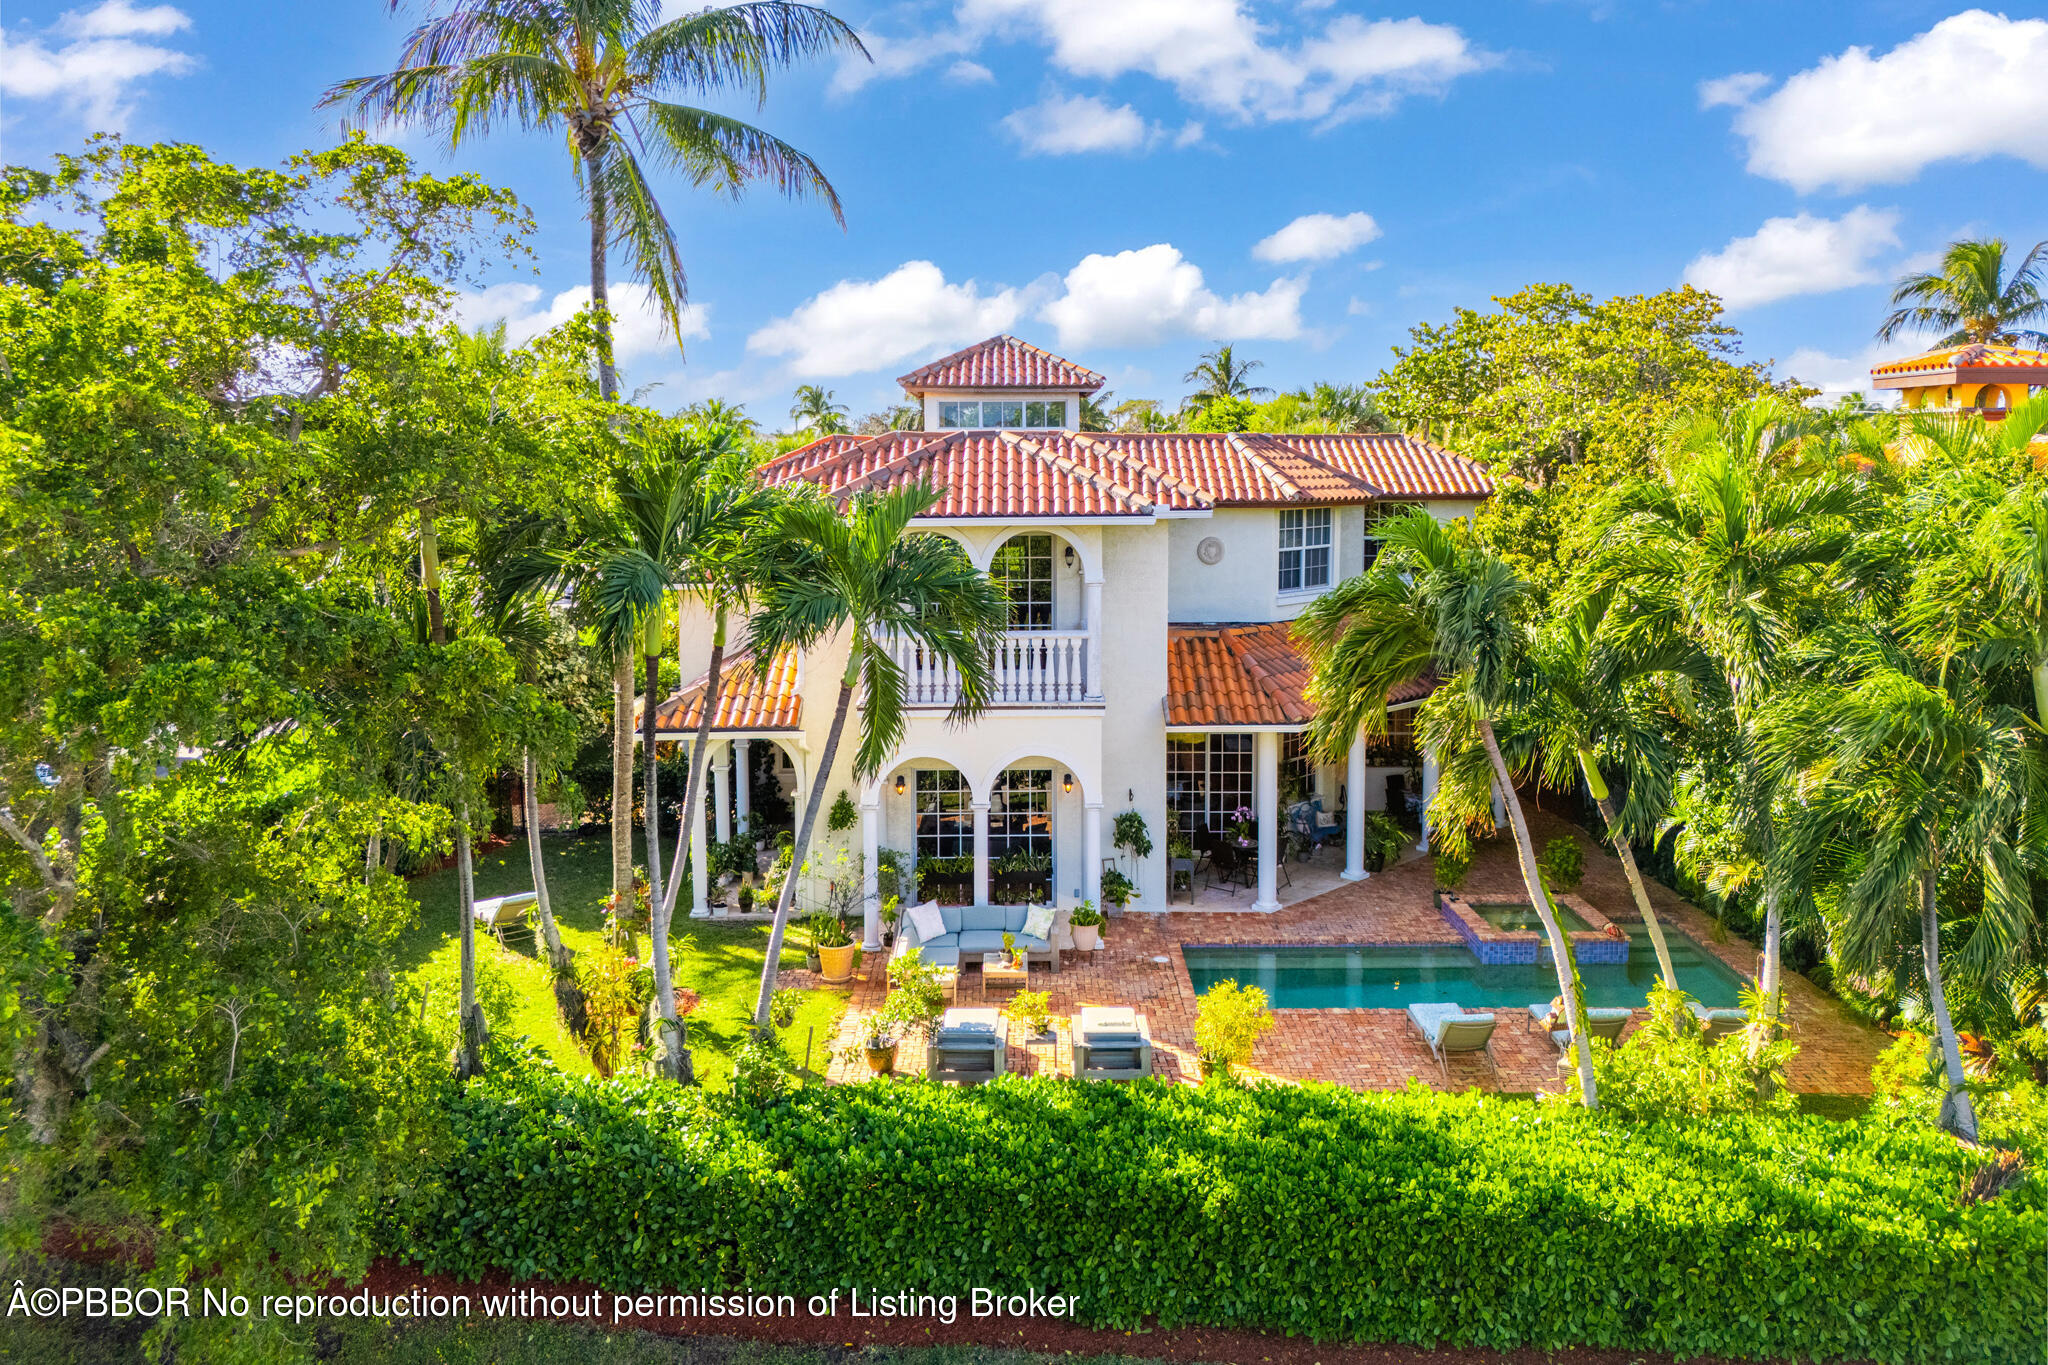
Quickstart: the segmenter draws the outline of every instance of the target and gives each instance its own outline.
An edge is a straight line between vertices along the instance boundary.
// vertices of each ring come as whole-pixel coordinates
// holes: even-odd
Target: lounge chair
[[[478,925],[493,932],[501,944],[505,944],[509,933],[523,928],[531,939],[533,932],[526,915],[537,903],[537,893],[527,892],[476,901],[473,904],[473,915]]]
[[[996,1008],[958,1007],[947,1009],[926,1048],[927,1077],[941,1081],[957,1081],[970,1084],[991,1080],[1004,1074],[1006,1058],[1006,1029],[1000,1013]]]
[[[1711,1042],[1743,1030],[1749,1022],[1746,1011],[1736,1008],[1708,1008],[1696,1001],[1686,1001],[1687,1008],[1701,1025],[1707,1040]]]
[[[1074,1073],[1076,1079],[1099,1080],[1133,1080],[1153,1073],[1153,1048],[1146,1017],[1126,1007],[1084,1007],[1070,1020]]]
[[[1591,1036],[1618,1046],[1634,1011],[1622,1007],[1587,1008],[1588,1026]],[[1539,1027],[1551,1017],[1551,1006],[1548,1002],[1529,1005],[1528,1011],[1533,1022]],[[1552,1041],[1562,1050],[1567,1049],[1571,1043],[1569,1029],[1550,1030]]]
[[[1408,1006],[1407,1013],[1426,1041],[1448,1081],[1447,1054],[1455,1052],[1480,1052],[1492,1066],[1489,1043],[1497,1023],[1493,1013],[1468,1013],[1455,1003],[1418,1003]]]

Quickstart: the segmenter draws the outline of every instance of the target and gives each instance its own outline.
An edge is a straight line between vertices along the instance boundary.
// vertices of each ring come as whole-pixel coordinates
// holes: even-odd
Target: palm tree
[[[1895,307],[1878,330],[1878,339],[1888,342],[1904,332],[1939,333],[1938,348],[1973,343],[2013,344],[2022,340],[2048,346],[2048,297],[2041,294],[2042,270],[2048,263],[2048,240],[2037,242],[2009,275],[2006,270],[2008,246],[2003,239],[1959,240],[1946,247],[1939,270],[1909,275],[1898,281],[1890,300]]]
[[[1387,432],[1393,430],[1393,425],[1380,410],[1372,390],[1363,384],[1345,385],[1319,381],[1303,396],[1315,418],[1327,431],[1351,433]]]
[[[824,436],[847,432],[845,405],[834,402],[834,393],[816,385],[800,385],[796,391],[790,415],[796,431],[810,431],[815,436]]]
[[[1183,382],[1194,383],[1199,387],[1184,400],[1183,409],[1201,409],[1222,398],[1251,398],[1271,394],[1270,388],[1249,384],[1250,373],[1263,366],[1263,362],[1255,360],[1241,362],[1236,359],[1233,345],[1219,342],[1215,350],[1203,354],[1197,365],[1183,376]]]
[[[775,543],[782,553],[769,569],[749,631],[759,658],[772,658],[785,649],[809,649],[843,635],[848,649],[833,716],[816,767],[778,901],[755,1011],[756,1028],[766,1030],[777,979],[782,940],[852,703],[860,694],[860,734],[852,769],[857,780],[872,778],[901,740],[905,726],[902,673],[890,649],[891,639],[906,639],[958,678],[958,691],[948,719],[962,722],[982,712],[994,687],[991,659],[1008,622],[1008,599],[951,537],[907,533],[911,522],[934,506],[944,491],[919,481],[896,490],[858,492],[847,503],[843,516],[820,495],[808,489],[782,507]]]
[[[697,186],[737,198],[751,181],[766,179],[788,197],[816,194],[844,225],[838,196],[812,158],[751,124],[661,97],[675,91],[714,96],[745,90],[764,105],[769,70],[838,50],[865,51],[851,27],[822,8],[773,0],[709,8],[662,23],[658,0],[452,0],[448,11],[430,17],[407,36],[396,71],[341,81],[323,94],[320,107],[343,106],[361,124],[426,125],[452,150],[503,125],[564,136],[589,213],[591,302],[598,309],[600,389],[607,400],[617,393],[606,270],[611,247],[622,241],[678,340],[688,290],[675,235],[641,165],[649,157]]]
[[[1931,673],[1881,635],[1855,633],[1832,645],[1833,663],[1846,677],[1842,684],[1795,690],[1774,707],[1765,732],[1776,755],[1793,772],[1801,798],[1791,809],[1780,853],[1791,879],[1826,877],[1840,886],[1842,921],[1836,952],[1852,968],[1868,972],[1914,938],[1948,1080],[1941,1125],[1974,1143],[1978,1131],[1945,989],[1940,947],[1939,891],[1944,869],[1981,887],[1981,910],[1962,956],[1982,980],[2009,964],[2032,936],[2034,913],[2028,873],[2038,871],[2048,839],[2048,771],[2032,743],[2027,716],[1988,697],[1983,678],[1966,668],[1938,665]]]
[[[1619,642],[1652,655],[1688,642],[1713,662],[1739,737],[1734,781],[1741,794],[1736,810],[1752,867],[1762,871],[1765,923],[1760,986],[1773,1019],[1779,1018],[1784,886],[1768,874],[1774,789],[1757,757],[1755,724],[1780,676],[1780,654],[1814,621],[1840,607],[1841,564],[1854,544],[1853,528],[1868,498],[1856,480],[1823,459],[1801,468],[1801,441],[1818,421],[1816,415],[1777,398],[1763,398],[1718,418],[1680,415],[1666,433],[1665,475],[1625,486],[1609,508],[1590,584],[1626,594]]]
[[[1522,619],[1531,604],[1531,588],[1469,535],[1443,526],[1428,511],[1418,510],[1381,522],[1382,551],[1366,574],[1349,579],[1310,605],[1293,630],[1314,670],[1306,694],[1317,712],[1307,734],[1311,748],[1327,761],[1337,761],[1359,733],[1384,734],[1388,697],[1396,688],[1434,674],[1440,681],[1432,701],[1440,713],[1454,710],[1479,741],[1494,785],[1506,807],[1526,889],[1545,929],[1569,1025],[1585,1106],[1598,1107],[1583,997],[1571,945],[1563,934],[1537,864],[1533,841],[1495,730],[1496,719],[1526,697],[1529,649]]]
[[[719,398],[710,398],[685,407],[676,413],[676,417],[694,422],[708,428],[723,428],[740,437],[750,437],[756,433],[759,424],[745,414],[743,405],[731,403]]]

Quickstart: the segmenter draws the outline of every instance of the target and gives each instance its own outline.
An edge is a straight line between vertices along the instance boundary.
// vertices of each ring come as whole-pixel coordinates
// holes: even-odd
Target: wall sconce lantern
[[[894,790],[896,795],[900,797],[904,795],[906,791],[906,779],[904,775],[900,773],[895,777],[894,784]]]
[[[1063,792],[1067,794],[1072,794],[1074,787],[1074,778],[1070,772],[1064,775],[1062,786]]]
[[[1068,569],[1072,569],[1075,563],[1075,550],[1071,544],[1064,547],[1063,562]]]

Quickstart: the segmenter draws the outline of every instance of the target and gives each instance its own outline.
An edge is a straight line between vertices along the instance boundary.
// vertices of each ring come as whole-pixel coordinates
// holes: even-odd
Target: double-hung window
[[[962,775],[957,769],[919,769],[915,771],[916,851],[918,859],[955,857],[973,854],[973,818],[969,794]]]
[[[1328,587],[1331,580],[1333,537],[1333,511],[1327,508],[1286,509],[1280,512],[1278,587],[1281,592],[1296,592]]]
[[[1014,630],[1045,630],[1053,626],[1053,537],[1049,534],[1026,534],[1012,537],[999,548],[991,564],[991,578],[1004,590],[1009,602],[1009,627]]]

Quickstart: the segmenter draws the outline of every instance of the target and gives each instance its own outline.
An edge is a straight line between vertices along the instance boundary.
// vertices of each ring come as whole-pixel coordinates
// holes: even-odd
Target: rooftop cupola
[[[925,430],[1079,428],[1081,399],[1101,389],[1105,377],[1009,335],[999,335],[934,361],[898,379],[905,391],[922,404]]]

